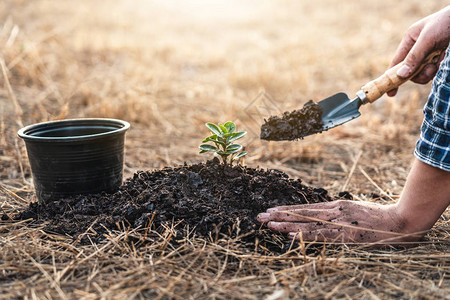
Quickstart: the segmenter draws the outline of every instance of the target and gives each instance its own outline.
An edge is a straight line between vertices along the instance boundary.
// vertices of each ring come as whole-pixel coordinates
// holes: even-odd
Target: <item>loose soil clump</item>
[[[264,120],[265,122],[261,128],[260,138],[266,140],[280,141],[285,140],[294,140],[301,139],[308,135],[323,132],[322,111],[321,106],[311,100],[310,100],[301,109],[290,112],[285,112],[281,117],[275,116],[271,116],[268,120]]]
[[[78,238],[82,243],[92,241],[101,241],[107,233],[124,227],[131,229],[139,228],[161,232],[174,224],[178,224],[174,229],[177,238],[182,238],[189,234],[194,234],[199,237],[216,237],[245,235],[245,239],[254,248],[255,239],[259,239],[260,243],[273,243],[266,238],[273,239],[273,234],[256,221],[257,214],[273,206],[325,202],[333,200],[324,189],[304,186],[300,179],[291,179],[282,171],[257,169],[240,166],[225,166],[216,158],[208,162],[153,171],[142,171],[135,173],[133,177],[126,180],[117,192],[110,194],[106,193],[80,196],[62,199],[45,204],[33,203],[16,218],[23,219],[32,218],[40,223],[45,222],[45,230]]]

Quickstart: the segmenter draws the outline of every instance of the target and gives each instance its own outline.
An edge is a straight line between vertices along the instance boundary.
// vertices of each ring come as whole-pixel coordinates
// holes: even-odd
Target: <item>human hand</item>
[[[268,209],[266,213],[260,213],[257,218],[259,222],[266,223],[269,229],[280,232],[287,233],[290,238],[299,239],[306,241],[337,242],[372,243],[378,242],[388,244],[394,244],[404,242],[411,242],[418,241],[424,234],[407,234],[405,223],[396,211],[396,205],[381,205],[376,203],[351,201],[345,200],[340,200],[331,202],[313,204],[286,206],[282,206]]]
[[[413,74],[421,64],[424,58],[430,53],[435,50],[445,50],[449,45],[450,37],[450,6],[447,7],[413,24],[407,31],[398,47],[391,63],[390,67],[394,66],[403,61],[404,65],[398,70],[397,75],[403,78],[407,78]],[[445,54],[445,51],[443,51],[437,64],[429,64],[424,67],[421,72],[411,79],[414,82],[421,84],[426,84],[434,77]],[[397,89],[387,92],[387,96],[395,96]]]

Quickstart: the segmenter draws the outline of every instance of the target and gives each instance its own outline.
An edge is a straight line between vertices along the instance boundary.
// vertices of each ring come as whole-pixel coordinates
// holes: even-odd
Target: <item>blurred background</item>
[[[31,177],[24,144],[16,135],[18,129],[31,123],[69,118],[94,117],[120,118],[131,123],[131,130],[127,133],[125,178],[137,171],[204,161],[212,157],[207,154],[199,155],[197,146],[209,132],[203,123],[235,121],[239,129],[250,132],[242,142],[249,154],[244,163],[251,167],[276,168],[317,187],[324,187],[334,194],[342,190],[350,190],[358,198],[395,200],[399,195],[409,169],[422,118],[421,112],[431,85],[421,86],[406,82],[395,98],[384,97],[374,104],[361,108],[361,118],[329,131],[294,142],[265,142],[258,140],[259,127],[268,116],[300,108],[310,99],[317,101],[342,90],[352,97],[361,86],[382,74],[387,68],[404,33],[412,23],[444,7],[444,1],[428,0],[345,1],[327,0],[304,1],[232,0],[192,0],[188,1],[160,0],[47,1],[1,0],[0,5],[0,58],[2,69],[0,80],[0,181],[5,189],[33,201]]]

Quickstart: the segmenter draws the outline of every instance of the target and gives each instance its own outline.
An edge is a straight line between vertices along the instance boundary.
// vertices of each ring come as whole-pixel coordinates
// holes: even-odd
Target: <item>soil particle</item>
[[[388,201],[391,199],[387,196],[380,195],[376,193],[371,193],[367,196],[371,198],[371,199],[378,200],[383,200]]]
[[[349,193],[351,192],[345,191],[341,192],[338,195],[339,198],[349,200],[353,200],[353,196]]]
[[[280,117],[276,116],[272,116],[267,120],[263,120],[265,121],[261,128],[260,138],[266,140],[282,141],[283,140],[294,140],[301,139],[308,135],[323,132],[322,111],[322,107],[310,100],[301,109],[290,112],[286,112]]]
[[[167,225],[180,223],[176,228],[178,238],[182,238],[188,230],[182,230],[186,226],[198,236],[215,236],[221,234],[234,237],[238,234],[249,233],[246,238],[249,242],[254,242],[256,237],[261,241],[273,235],[265,234],[256,218],[257,214],[275,206],[324,202],[333,200],[324,189],[317,189],[303,185],[299,179],[291,179],[284,173],[280,171],[256,169],[239,166],[223,166],[217,158],[206,163],[169,168],[155,171],[142,171],[135,173],[133,177],[126,180],[117,192],[113,194],[102,193],[62,199],[45,204],[33,203],[15,219],[25,219],[32,218],[39,223],[46,223],[45,231],[69,235],[75,238],[80,237],[81,242],[89,242],[85,233],[90,232],[89,238],[94,241],[101,241],[107,233],[118,229],[118,224],[132,229],[150,226],[161,233]]]

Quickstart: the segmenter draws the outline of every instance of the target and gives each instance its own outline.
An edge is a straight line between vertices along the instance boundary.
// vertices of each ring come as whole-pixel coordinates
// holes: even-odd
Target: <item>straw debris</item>
[[[86,229],[87,244],[71,237],[44,231],[45,224],[36,225],[30,220],[12,221],[10,217],[23,210],[35,199],[25,147],[16,134],[20,126],[59,118],[102,117],[120,118],[132,123],[126,142],[125,179],[141,169],[152,170],[204,160],[197,153],[198,140],[202,138],[204,123],[213,120],[231,120],[248,133],[243,142],[247,147],[246,165],[280,170],[310,186],[325,188],[335,195],[343,190],[351,191],[355,199],[390,204],[398,199],[413,157],[412,151],[419,132],[421,111],[430,87],[406,84],[395,99],[382,98],[376,105],[365,106],[361,118],[329,131],[294,143],[259,141],[259,130],[264,118],[303,107],[302,99],[320,100],[341,90],[351,93],[386,69],[405,29],[415,21],[441,8],[442,3],[416,0],[400,2],[349,1],[340,3],[337,15],[334,1],[323,0],[279,3],[275,1],[259,3],[236,1],[230,6],[216,6],[205,2],[201,9],[188,1],[171,6],[171,2],[123,1],[21,1],[4,0],[0,4],[0,78],[0,299],[272,299],[335,298],[373,299],[447,298],[450,293],[450,214],[448,209],[418,247],[371,249],[363,245],[292,243],[284,254],[256,251],[263,243],[257,241],[251,250],[229,237],[210,238],[188,235],[174,243],[176,223],[168,223],[161,231],[132,229],[119,223],[114,230],[105,230],[103,241],[88,241],[97,223]],[[355,10],[371,14],[354,15]],[[277,234],[269,237],[277,243]]]

